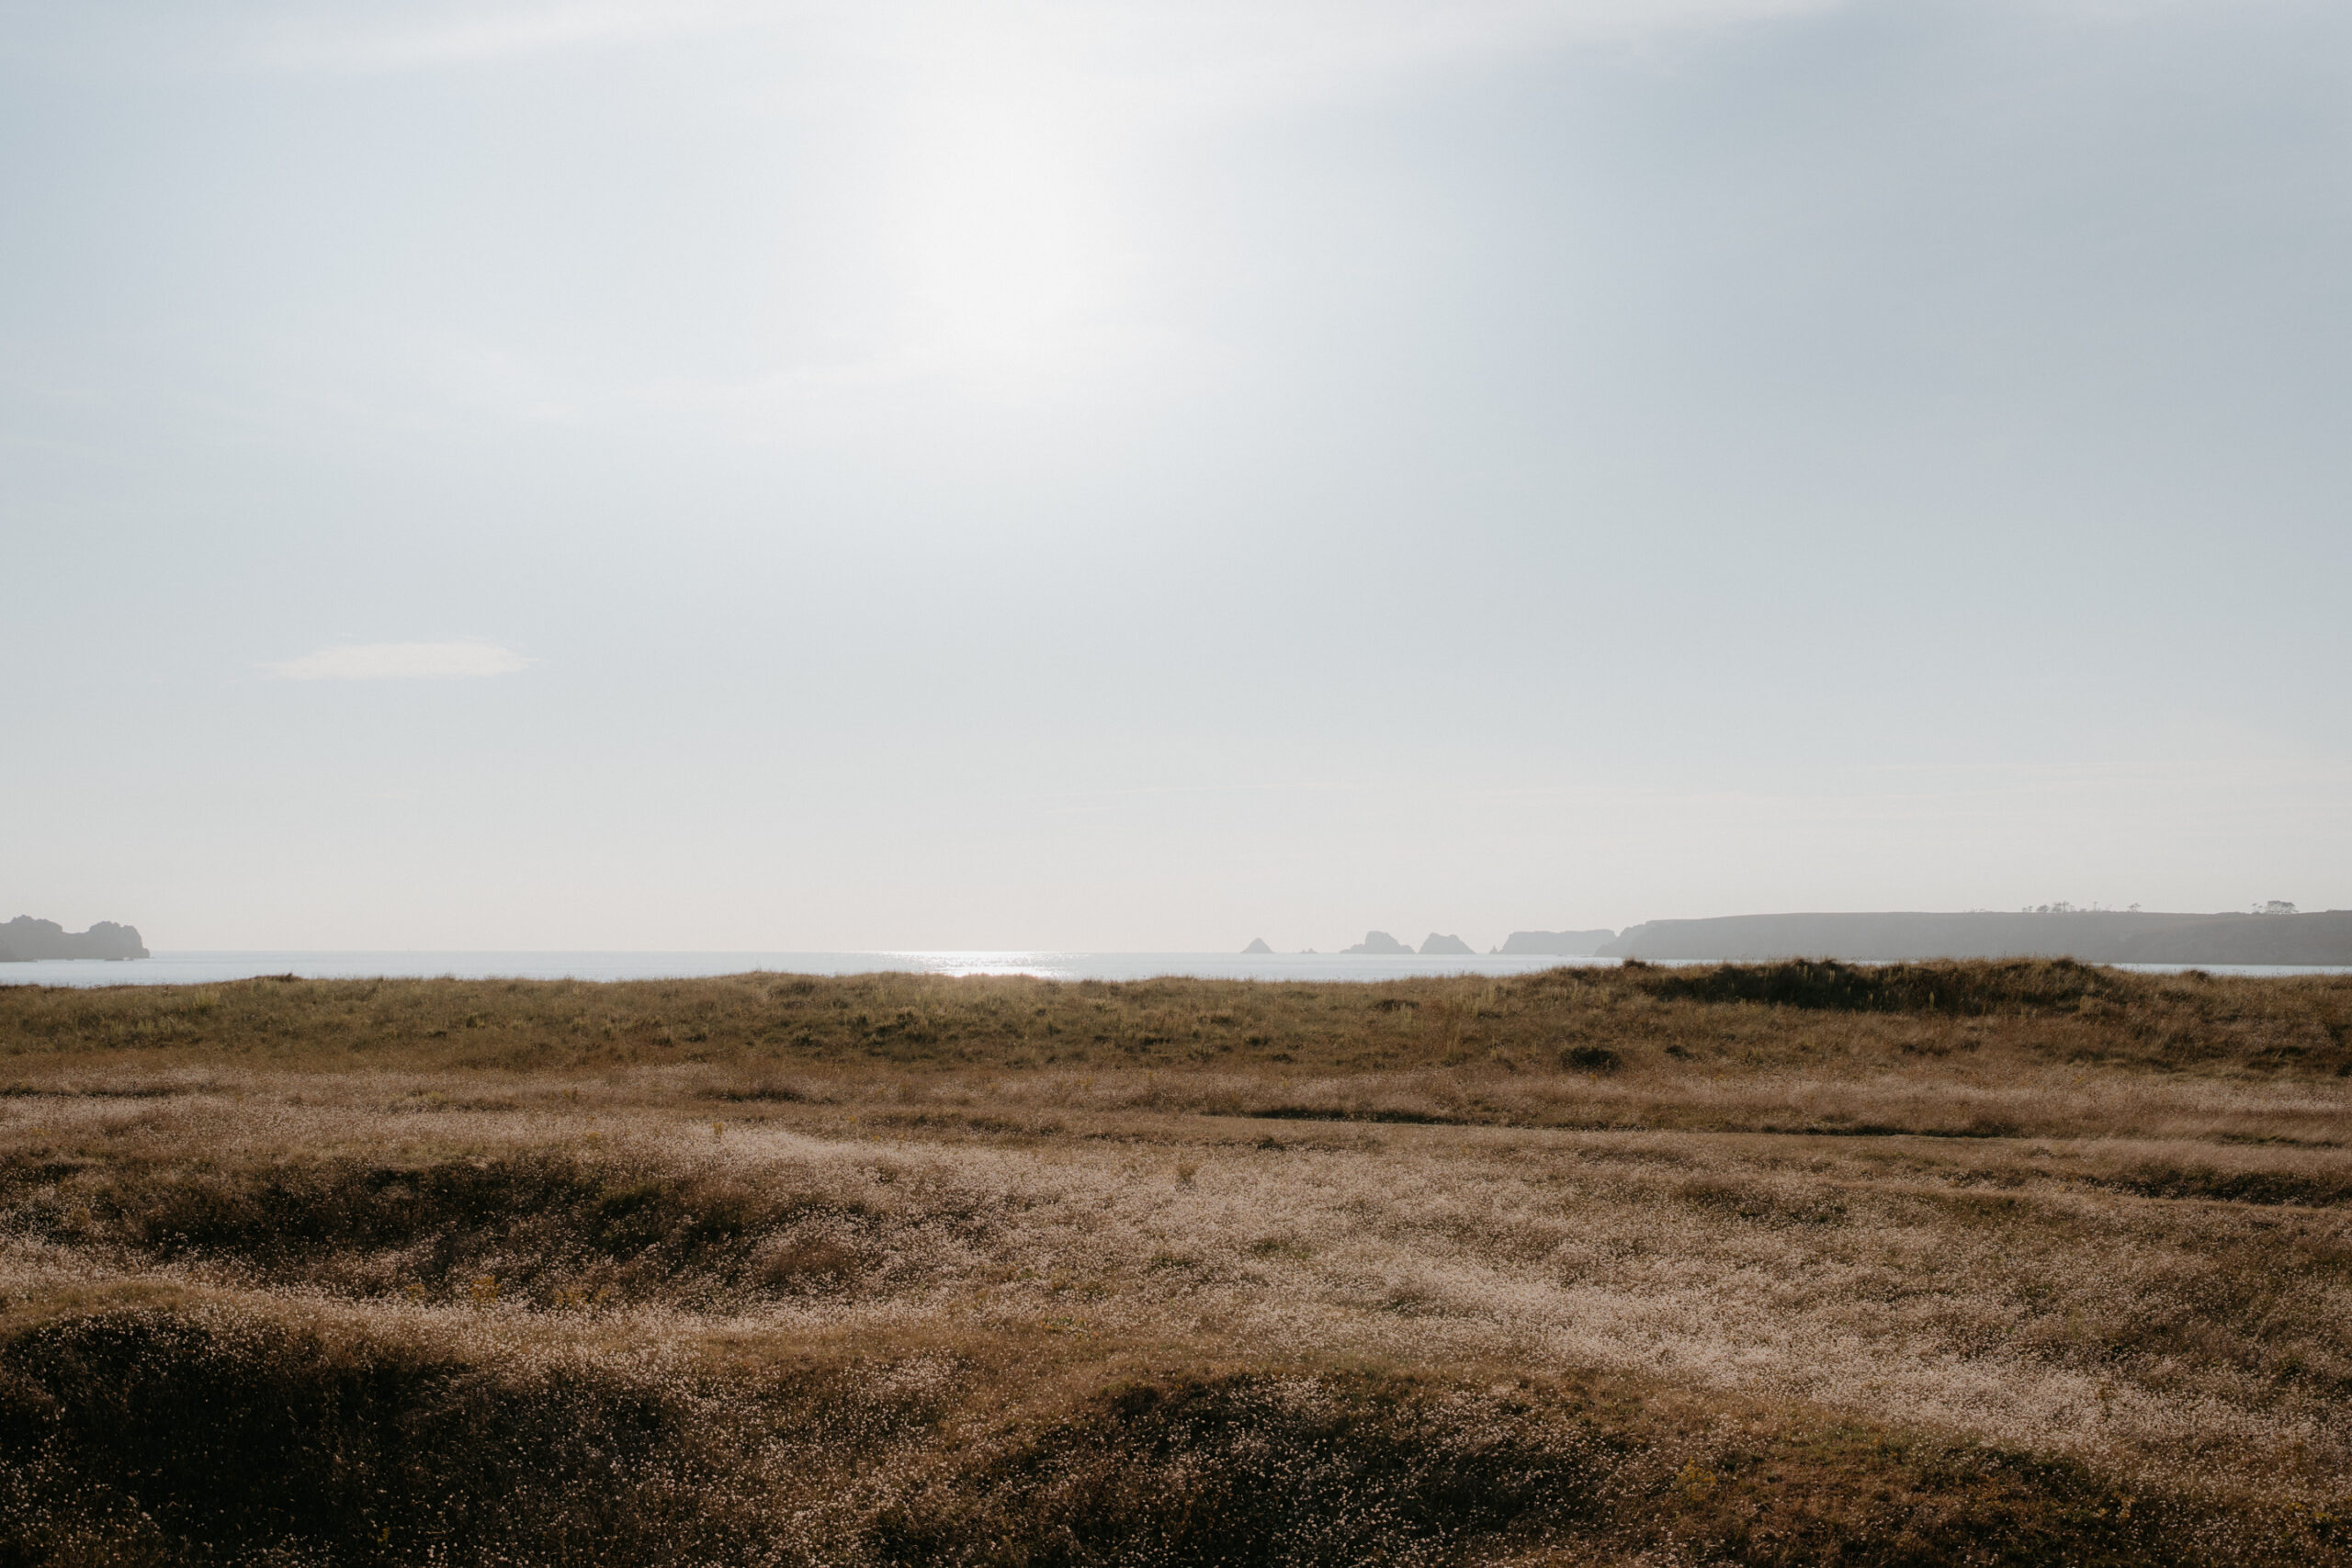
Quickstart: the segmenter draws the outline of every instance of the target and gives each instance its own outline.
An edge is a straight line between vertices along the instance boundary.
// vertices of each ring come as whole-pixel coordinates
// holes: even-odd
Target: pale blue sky
[[[0,913],[137,921],[155,946],[770,948],[1336,946],[1377,925],[1411,939],[1779,908],[2352,904],[2352,8],[2290,0],[1558,0],[467,6],[0,3]]]

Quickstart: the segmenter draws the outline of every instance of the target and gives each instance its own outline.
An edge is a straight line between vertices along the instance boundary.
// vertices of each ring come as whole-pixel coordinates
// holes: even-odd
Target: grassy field
[[[2275,1563],[2352,1561],[2352,979],[2165,976],[2022,964],[1600,969],[1360,985],[751,976],[661,984],[263,980],[197,988],[0,989],[0,1564],[34,1563]]]

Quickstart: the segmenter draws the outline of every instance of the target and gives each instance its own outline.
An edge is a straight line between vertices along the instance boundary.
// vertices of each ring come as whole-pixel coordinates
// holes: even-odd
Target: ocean
[[[1515,976],[1568,964],[1614,964],[1614,960],[1511,955],[1264,954],[1038,951],[887,952],[882,953],[452,951],[157,952],[150,959],[123,961],[46,960],[0,964],[0,983],[87,987],[214,983],[287,973],[309,978],[427,977],[617,980],[691,977],[756,972],[831,976],[890,971],[946,975],[1019,975],[1062,980],[1129,980],[1160,976],[1279,980],[1364,981],[1466,974]]]
[[[1367,982],[1452,975],[1516,976],[1564,965],[1612,965],[1616,959],[1490,954],[1449,956],[1290,953],[1125,953],[1024,950],[874,953],[456,951],[321,952],[158,952],[150,959],[127,961],[48,960],[0,964],[0,984],[86,987],[204,984],[289,974],[310,978],[424,977],[625,980],[695,977],[755,972],[832,976],[889,971],[955,976],[1017,975],[1060,980],[1131,980],[1162,976],[1238,979]],[[2341,966],[2202,965],[2208,973],[2250,975],[2352,973]],[[2144,972],[2180,972],[2188,964],[2125,964],[2119,967]]]

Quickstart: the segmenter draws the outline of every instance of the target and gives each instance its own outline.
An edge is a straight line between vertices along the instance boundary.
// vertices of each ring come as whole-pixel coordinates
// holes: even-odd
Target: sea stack
[[[1385,931],[1370,931],[1363,942],[1340,950],[1346,953],[1359,953],[1394,955],[1412,953],[1413,949]]]
[[[97,921],[83,933],[67,932],[58,922],[22,915],[0,926],[0,962],[69,959],[122,960],[150,957],[136,928],[109,921]]]

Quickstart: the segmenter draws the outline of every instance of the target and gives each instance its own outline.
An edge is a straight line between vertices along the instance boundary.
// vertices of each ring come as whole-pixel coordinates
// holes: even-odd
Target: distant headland
[[[150,954],[136,928],[106,920],[94,923],[85,932],[68,932],[56,921],[20,916],[0,926],[0,963],[58,959],[124,960],[148,958]]]
[[[2075,908],[2062,903],[2017,911],[1799,912],[1654,920],[1618,931],[1604,929],[1513,931],[1493,953],[1508,956],[1699,962],[1753,962],[1799,958],[1870,962],[2067,957],[2083,963],[2201,965],[2352,966],[2352,908],[2301,913],[2291,904],[2273,902],[2248,912],[2164,912]],[[1376,929],[1340,953],[1381,956],[1464,956],[1475,952],[1460,936],[1433,931],[1417,947]],[[1243,952],[1269,955],[1272,948],[1260,938]]]
[[[1601,955],[1630,959],[1740,961],[1805,958],[1885,962],[1945,958],[2069,957],[2082,962],[2211,964],[2352,965],[2352,909],[2301,914],[2276,905],[2273,912],[2210,914],[2059,909],[2006,912],[1799,913],[1655,920],[1631,928],[1599,951]]]

